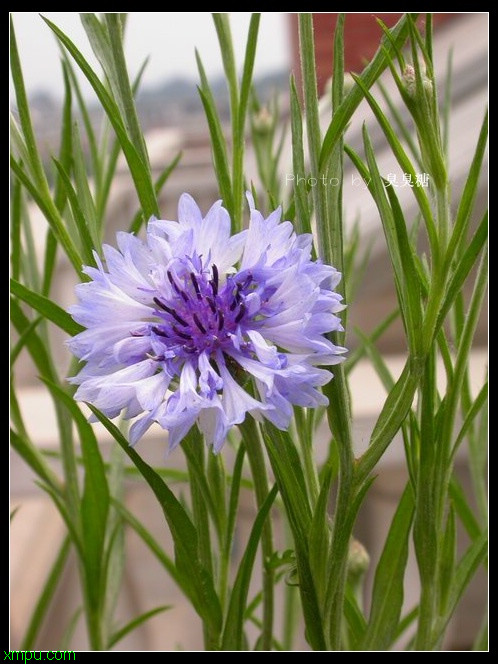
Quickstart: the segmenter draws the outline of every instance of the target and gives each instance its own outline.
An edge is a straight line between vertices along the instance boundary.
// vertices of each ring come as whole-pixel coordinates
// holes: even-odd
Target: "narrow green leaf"
[[[11,142],[14,149],[13,152],[17,154],[19,162],[30,171],[30,175],[33,179],[36,177],[32,172],[29,154],[23,137],[19,128],[16,120],[11,113],[10,120],[10,132]]]
[[[408,359],[402,372],[392,391],[388,395],[372,433],[368,450],[363,454],[358,463],[356,473],[356,480],[359,484],[369,475],[391,442],[404,421],[411,407],[416,390],[420,381],[421,374],[420,367]]]
[[[82,205],[81,193],[75,190],[68,174],[57,160],[53,157],[53,161],[59,174],[61,182],[70,204],[73,217],[78,233],[82,250],[82,257],[86,265],[94,265],[93,251],[100,243],[95,244],[87,224],[87,219],[84,211]]]
[[[26,651],[32,650],[43,622],[46,617],[48,608],[61,579],[70,549],[70,539],[67,535],[63,541],[38,598],[33,611],[25,634],[21,643],[21,648]]]
[[[138,118],[131,84],[129,79],[123,47],[123,39],[121,18],[119,14],[115,13],[107,13],[104,15],[108,31],[111,53],[113,60],[113,67],[116,77],[119,94],[118,99],[127,130],[131,140],[141,157],[143,162],[148,167],[149,177],[150,175],[149,161],[145,143]]]
[[[416,171],[389,122],[379,105],[359,77],[353,76],[354,80],[358,83],[378,122],[381,127],[394,155],[404,173],[410,174],[412,182],[416,182]],[[414,186],[410,189],[413,193],[423,217],[425,224],[433,257],[438,257],[438,242],[436,228],[429,201],[423,187],[419,186]]]
[[[108,81],[110,89],[115,100],[119,100],[119,88],[116,76],[108,32],[95,13],[79,13],[81,23],[84,29],[93,52],[101,66],[104,73]]]
[[[268,495],[257,515],[252,528],[246,548],[239,567],[231,595],[222,636],[222,650],[241,650],[244,616],[251,576],[257,549],[262,533],[264,524],[278,491],[276,483]]]
[[[399,248],[392,211],[387,199],[382,179],[379,173],[372,145],[366,128],[364,125],[363,134],[366,154],[370,170],[366,168],[362,160],[353,149],[346,145],[344,149],[357,169],[367,186],[379,211],[379,213],[382,223],[391,262],[393,269],[395,284],[401,310],[404,310],[403,291],[403,272]]]
[[[71,511],[72,517],[76,519],[79,502],[79,494],[77,470],[72,437],[72,423],[57,398],[54,398],[54,404],[59,431],[67,494],[68,507]],[[26,340],[26,347],[40,375],[52,382],[57,382],[58,378],[54,369],[52,359],[36,331],[33,330]],[[11,319],[18,333],[22,335],[30,323],[16,299],[11,299]]]
[[[397,104],[392,98],[387,89],[379,79],[377,85],[381,94],[384,99],[399,133],[405,142],[410,152],[412,157],[420,171],[423,172],[424,168],[421,159],[420,152],[413,137],[413,129],[408,127],[406,119],[398,108]]]
[[[449,486],[449,495],[455,508],[456,513],[471,540],[476,540],[481,532],[481,529],[478,521],[474,515],[472,510],[468,503],[465,492],[454,475],[451,479]]]
[[[183,152],[179,152],[170,163],[166,166],[157,179],[154,185],[155,190],[157,195],[159,195],[171,174],[181,159]],[[129,230],[130,233],[138,233],[145,220],[143,213],[140,209],[135,216]]]
[[[322,603],[327,583],[327,567],[330,543],[330,531],[328,515],[328,508],[330,497],[330,491],[333,475],[331,466],[325,472],[321,484],[320,492],[313,514],[309,535],[309,543],[310,565],[317,593]]]
[[[44,296],[34,292],[15,280],[11,279],[11,293],[15,296],[19,298],[67,333],[73,336],[83,330],[83,327],[74,321],[71,316],[52,301]]]
[[[467,413],[464,421],[453,445],[452,454],[453,458],[469,430],[473,422],[487,403],[488,395],[488,381],[486,381],[476,397]]]
[[[488,213],[486,212],[481,221],[471,241],[466,248],[453,273],[449,282],[437,319],[435,326],[435,333],[439,330],[443,323],[456,297],[460,292],[481,251],[485,244],[488,236]]]
[[[321,149],[319,162],[320,170],[324,170],[329,158],[336,143],[342,135],[354,112],[361,102],[364,95],[362,86],[356,85],[348,94],[334,115],[325,135]],[[405,14],[391,31],[391,40],[384,36],[378,49],[370,62],[362,73],[361,78],[364,87],[369,88],[374,84],[388,65],[389,60],[395,52],[396,48],[401,49],[406,40],[408,33],[408,24],[407,17]]]
[[[74,612],[70,618],[61,638],[59,646],[61,650],[69,650],[73,636],[75,631],[80,617],[83,611],[83,609],[80,605]]]
[[[121,148],[119,141],[115,138],[111,141],[109,137],[110,127],[108,120],[103,129],[100,147],[100,157],[97,150],[96,156],[100,175],[96,189],[95,196],[99,229],[102,229],[105,219],[105,212],[108,201],[112,183],[116,169]],[[133,94],[137,92],[143,74],[148,61],[148,57],[142,65],[138,72],[133,85]],[[141,210],[137,216],[142,220],[146,219],[144,213]],[[102,161],[102,168],[99,162]],[[156,185],[156,195],[158,192]]]
[[[188,461],[189,467],[190,483],[195,482],[199,489],[203,503],[207,508],[218,533],[221,535],[221,530],[220,515],[210,490],[206,477],[204,464],[200,462],[197,452],[197,445],[202,444],[202,440],[195,439],[195,434],[191,434],[193,438],[184,440],[182,445],[182,449]]]
[[[112,498],[119,500],[124,500],[124,469],[125,455],[116,443],[112,448],[109,463],[105,465],[108,476],[108,483],[110,498],[110,506],[105,547],[105,560],[103,568],[103,577],[105,581],[105,593],[103,614],[104,618],[103,634],[109,635],[114,630],[114,618],[123,584],[126,560],[125,543],[125,523],[120,513],[113,507]]]
[[[29,105],[25,88],[13,22],[12,13],[10,16],[10,61],[12,77],[16,94],[17,108],[28,157],[27,164],[32,172],[38,186],[44,185],[45,193],[48,192],[48,187],[40,156],[36,145],[36,141],[29,110]]]
[[[27,190],[47,220],[78,274],[81,274],[81,269],[83,262],[76,247],[64,225],[61,217],[50,196],[46,197],[30,179],[19,163],[12,156],[10,164],[12,170],[21,183]]]
[[[194,607],[201,617],[217,633],[221,628],[221,611],[219,601],[214,588],[213,580],[199,561],[197,532],[185,509],[156,472],[146,463],[142,459],[129,444],[116,426],[96,408],[90,406],[92,411],[119,444],[138,469],[151,488],[162,508],[175,543],[176,564],[178,572],[182,578],[182,584]]]
[[[95,182],[97,191],[101,188],[101,165],[98,153],[97,142],[90,115],[87,104],[84,99],[78,79],[76,75],[72,64],[67,53],[61,45],[60,50],[61,50],[64,66],[64,70],[67,74],[77,99],[79,111],[83,122],[88,143],[91,167]],[[63,163],[67,171],[67,166],[62,159],[58,159]],[[72,134],[70,124],[69,129],[69,138]]]
[[[225,554],[228,555],[233,545],[233,537],[235,528],[237,509],[240,493],[242,472],[246,449],[245,446],[241,445],[238,450],[233,469],[233,474],[231,482],[230,493],[228,505],[228,511],[226,527],[225,546]]]
[[[147,164],[144,163],[138,151],[128,137],[119,112],[119,108],[81,53],[74,44],[59,28],[46,18],[42,17],[63,45],[72,56],[96,93],[115,131],[127,161],[135,186],[136,191],[146,217],[159,214],[154,188],[148,172]]]
[[[439,608],[441,615],[446,612],[450,591],[452,585],[455,568],[457,550],[456,531],[456,521],[454,508],[451,504],[447,518],[446,527],[442,537],[440,560],[439,563],[440,567],[438,571],[439,583]]]
[[[39,270],[39,257],[34,237],[30,210],[28,205],[24,205],[22,209],[22,225],[23,241],[21,263],[21,279],[26,285],[36,292],[40,292],[41,282]]]
[[[311,510],[306,490],[306,485],[299,457],[289,433],[281,431],[266,423],[262,428],[265,444],[272,468],[282,497],[293,536],[299,582],[299,587],[306,624],[306,638],[313,648],[319,650],[326,650],[325,638],[318,598],[310,567],[308,545],[308,533],[311,522]]]
[[[218,517],[221,526],[220,531],[220,544],[222,544],[226,529],[227,515],[227,494],[228,484],[225,465],[225,459],[223,455],[217,454],[207,454],[207,467],[206,471],[208,483],[214,503],[217,507]],[[202,439],[198,443],[202,445]]]
[[[449,595],[447,612],[440,620],[434,632],[433,638],[433,642],[437,643],[444,631],[470,581],[481,563],[485,558],[487,553],[488,541],[487,531],[485,529],[471,544],[462,558],[456,567],[451,590]]]
[[[25,345],[30,355],[34,362],[37,369],[42,376],[55,381],[57,377],[54,371],[51,360],[44,345],[41,340],[38,334],[33,330],[30,334],[25,337]],[[17,300],[12,298],[10,304],[10,310],[12,323],[19,334],[23,335],[32,322],[26,316],[22,310]]]
[[[25,439],[29,438],[24,422],[18,400],[15,387],[15,378],[13,370],[11,370],[10,375],[9,388],[10,386],[10,415],[13,426],[18,434]]]
[[[43,273],[43,280],[41,293],[45,296],[49,295],[57,258],[57,249],[58,247],[57,240],[52,230],[49,228],[47,231],[46,236],[44,260]]]
[[[221,53],[224,71],[226,76],[229,91],[231,115],[235,124],[237,121],[239,106],[239,98],[237,76],[235,58],[229,20],[229,15],[226,13],[212,13],[213,20],[215,25]]]
[[[452,96],[453,59],[453,48],[450,48],[447,55],[446,74],[444,86],[443,106],[442,113],[442,140],[444,152],[447,159],[448,153],[448,146],[450,127],[450,119]]]
[[[329,250],[332,263],[340,273],[344,275],[344,253],[345,233],[343,221],[343,183],[344,177],[343,166],[344,158],[343,151],[344,137],[341,136],[331,153],[327,168],[327,175],[328,181],[338,183],[338,186],[332,186],[327,196],[328,200],[326,205],[327,217],[322,223],[326,223],[329,230]],[[334,32],[332,92],[332,110],[333,114],[338,110],[343,99],[344,77],[344,35],[345,13],[339,13]],[[336,343],[342,344],[345,336],[339,332],[332,335]],[[344,278],[337,287],[340,293],[345,297],[346,289]],[[342,316],[343,327],[347,328],[347,309]],[[345,407],[342,398],[338,407]],[[320,187],[325,195],[326,187]]]
[[[79,525],[71,516],[69,511],[67,501],[61,497],[59,493],[54,490],[51,486],[42,481],[35,481],[35,484],[48,494],[54,503],[66,526],[70,537],[81,560],[83,560],[85,555]]]
[[[370,338],[363,334],[360,329],[355,329],[355,332],[361,341],[372,364],[387,394],[393,389],[395,382],[389,370],[386,362],[382,355],[375,347]]]
[[[482,623],[473,645],[472,650],[475,651],[488,651],[488,617],[487,612],[483,617]]]
[[[198,87],[198,91],[203,105],[207,120],[211,138],[214,165],[220,191],[223,201],[229,212],[233,210],[234,203],[229,171],[228,163],[225,150],[225,141],[219,121],[216,110],[211,100],[211,95],[206,94],[206,89]]]
[[[418,341],[420,337],[422,324],[421,287],[420,280],[415,261],[414,251],[408,235],[406,223],[397,197],[392,186],[386,186],[386,190],[390,201],[398,242],[400,256],[403,269],[405,290],[404,298],[407,306],[407,330],[410,348],[413,354],[418,354],[420,344]]]
[[[465,240],[468,229],[475,200],[478,190],[479,180],[486,148],[488,132],[488,117],[486,112],[481,128],[475,152],[469,172],[461,197],[454,224],[453,232],[451,236],[446,255],[446,265],[449,267],[454,258],[459,256],[461,251],[465,245]]]
[[[107,649],[110,649],[131,632],[145,622],[156,615],[163,612],[171,609],[172,605],[164,605],[148,611],[140,615],[129,622],[124,626],[113,634],[111,636],[107,644]]]
[[[62,61],[62,69],[65,91],[61,128],[60,143],[58,160],[63,166],[67,173],[71,171],[73,149],[72,140],[72,95],[67,63]],[[65,188],[63,187],[59,177],[56,177],[53,196],[55,205],[61,215],[65,207],[66,197]]]
[[[89,177],[86,171],[85,158],[83,152],[78,124],[76,122],[73,127],[72,141],[73,143],[73,170],[76,190],[79,202],[84,218],[86,227],[91,239],[94,248],[98,251],[100,248],[101,240],[98,228],[96,209],[89,185]]]
[[[368,335],[368,337],[370,344],[374,344],[383,334],[398,317],[400,309],[396,308]],[[367,352],[367,346],[361,342],[349,355],[345,363],[345,369],[347,376],[350,373]]]
[[[418,604],[402,618],[398,624],[395,635],[394,634],[393,642],[396,642],[404,633],[414,622],[418,618],[419,609]]]
[[[245,138],[245,129],[249,95],[251,87],[258,35],[261,13],[252,13],[250,22],[245,52],[243,70],[237,107],[232,106],[233,154],[233,195],[235,207],[234,230],[242,230],[242,213],[244,206],[244,160]],[[222,46],[222,54],[224,57],[224,50]]]
[[[318,104],[317,82],[313,30],[312,15],[308,13],[300,13],[298,17],[299,27],[299,37],[301,61],[301,76],[302,80],[309,155],[309,163],[312,177],[319,178],[319,157],[321,142],[321,135]],[[327,263],[334,265],[332,229],[327,214],[327,199],[325,195],[325,187],[317,186],[312,189],[312,195],[316,218],[317,244],[319,256]]]
[[[408,546],[414,510],[414,499],[411,485],[408,484],[402,496],[395,514],[376,570],[372,595],[372,602],[369,621],[362,647],[367,650],[384,650],[391,644],[399,622],[403,601],[403,583],[408,554]]]
[[[10,355],[10,367],[13,367],[20,353],[26,344],[28,338],[32,331],[34,331],[40,322],[43,318],[39,316],[30,323],[29,326],[25,329],[12,349]]]
[[[22,194],[21,182],[15,177],[12,184],[11,211],[11,270],[12,276],[15,280],[19,280],[20,274],[21,240],[21,216]]]
[[[104,546],[109,508],[109,496],[108,485],[103,461],[93,429],[72,397],[58,386],[47,381],[44,381],[52,394],[67,408],[74,420],[79,434],[85,471],[83,494],[80,507],[83,545],[85,552],[83,562],[85,569],[87,588],[87,595],[92,609],[96,611],[102,606],[102,593],[103,587],[102,569]]]
[[[309,527],[311,523],[311,510],[306,489],[306,484],[300,460],[294,442],[288,432],[278,430],[273,425],[265,423],[262,429],[264,440],[273,470],[283,498],[288,505],[287,511],[293,529],[300,534],[300,539],[305,547]]]
[[[39,449],[35,447],[29,438],[20,435],[11,429],[10,436],[10,441],[12,446],[34,473],[56,492],[62,495],[62,486],[58,478],[46,462]]]
[[[344,607],[344,613],[350,632],[351,650],[356,650],[363,639],[367,628],[367,623],[365,617],[358,604],[358,601],[349,583],[346,587]]]
[[[303,124],[301,110],[296,88],[294,77],[290,77],[290,100],[292,143],[293,169],[293,188],[296,216],[295,225],[297,233],[311,233],[311,213],[309,208],[308,197],[304,179],[299,180],[299,178],[305,178],[305,164],[303,140]]]
[[[112,504],[122,517],[133,529],[149,548],[163,566],[168,573],[178,586],[188,595],[188,593],[182,585],[182,579],[177,570],[174,563],[154,537],[132,513],[118,500],[111,499]]]

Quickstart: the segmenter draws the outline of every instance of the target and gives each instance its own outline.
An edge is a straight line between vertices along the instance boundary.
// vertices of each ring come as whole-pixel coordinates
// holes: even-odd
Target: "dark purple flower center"
[[[160,295],[153,297],[159,322],[151,325],[150,330],[165,347],[165,351],[175,350],[175,354],[198,354],[204,351],[211,355],[233,343],[234,336],[240,339],[244,327],[251,318],[248,311],[247,297],[257,289],[252,274],[248,273],[228,277],[224,284],[220,284],[219,273],[216,265],[212,265],[211,271],[201,270],[182,270],[178,272],[167,270],[167,277],[171,286],[172,296],[165,298]]]

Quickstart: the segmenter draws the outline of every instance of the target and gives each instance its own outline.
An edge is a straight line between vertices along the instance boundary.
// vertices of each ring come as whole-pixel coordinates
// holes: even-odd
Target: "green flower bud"
[[[272,114],[266,106],[264,106],[259,109],[259,111],[253,114],[252,123],[253,128],[256,133],[261,135],[265,135],[269,134],[271,130],[273,125],[274,119]]]
[[[366,549],[363,544],[354,538],[352,538],[349,545],[348,562],[348,577],[352,584],[356,585],[367,570],[370,563],[370,558]]]

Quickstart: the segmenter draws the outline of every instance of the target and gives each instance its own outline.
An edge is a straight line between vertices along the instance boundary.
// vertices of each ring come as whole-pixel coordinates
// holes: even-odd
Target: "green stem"
[[[343,369],[340,365],[334,368],[334,378],[325,389],[330,401],[328,413],[330,427],[339,447],[339,483],[332,535],[329,576],[326,598],[325,616],[329,621],[329,640],[331,648],[335,650],[340,649],[345,585],[349,544],[353,521],[349,516],[353,495],[354,461],[351,425],[351,415],[347,382]],[[317,93],[312,14],[299,14],[299,31],[304,98],[305,102],[311,172],[318,177],[321,140]],[[318,186],[313,189],[319,257],[326,263],[334,265],[343,273],[342,187],[327,198],[326,186]],[[344,16],[340,15],[334,41],[335,59],[333,100],[334,110],[338,109],[342,98],[343,64],[343,32]],[[342,133],[325,173],[342,181]],[[341,345],[342,339],[335,333],[332,340],[337,344]],[[344,295],[344,282],[339,287]]]
[[[335,650],[340,649],[341,641],[343,608],[350,537],[352,532],[353,521],[350,517],[350,510],[353,496],[354,462],[348,406],[349,402],[345,399],[347,392],[345,384],[345,377],[341,367],[339,372],[335,372],[333,391],[340,399],[339,404],[346,408],[338,418],[343,421],[338,424],[335,419],[338,413],[337,408],[334,414],[329,413],[330,422],[333,433],[338,443],[339,459],[339,479],[336,508],[334,514],[329,572],[330,580],[326,597],[330,629],[329,635],[330,647]]]
[[[440,255],[444,257],[447,247],[450,228],[450,216],[449,193],[449,186],[446,184],[436,191],[436,199],[437,219],[439,234]]]
[[[431,650],[432,632],[436,617],[438,578],[437,580],[439,550],[438,541],[440,529],[437,501],[435,497],[438,480],[438,470],[436,462],[437,448],[441,446],[442,440],[437,441],[434,420],[434,414],[436,406],[436,350],[435,345],[425,365],[421,391],[421,410],[420,455],[417,481],[414,529],[414,541],[421,583],[421,595],[418,628],[415,644],[415,650]]]
[[[298,593],[295,587],[287,585],[285,589],[284,610],[284,621],[282,645],[285,651],[291,651],[293,646],[296,621],[296,612],[298,605]]]
[[[183,442],[184,447],[189,447],[189,453],[186,455],[190,481],[190,487],[192,503],[193,519],[196,527],[198,538],[199,556],[202,563],[211,576],[213,572],[213,565],[208,510],[203,496],[197,480],[195,471],[192,465],[193,463],[192,456],[197,457],[197,462],[204,471],[205,465],[204,445],[198,433],[192,433],[187,436]],[[203,630],[205,650],[218,650],[218,635],[214,634],[212,630],[207,623],[203,620]]]
[[[306,413],[300,408],[295,408],[295,415],[297,434],[300,443],[304,467],[305,477],[308,490],[313,507],[315,505],[320,491],[318,475],[316,465],[313,458],[313,446],[312,433],[313,429],[311,412]]]
[[[414,649],[418,651],[426,651],[432,649],[432,636],[433,622],[436,611],[436,588],[435,583],[428,582],[423,584],[420,603],[418,626]]]
[[[261,650],[271,650],[273,633],[274,593],[274,571],[267,563],[273,552],[273,540],[271,524],[271,519],[267,518],[263,531],[261,541],[262,548],[263,600],[263,620],[261,646]],[[253,478],[258,510],[262,507],[269,492],[266,466],[261,442],[255,421],[248,416],[240,427]]]

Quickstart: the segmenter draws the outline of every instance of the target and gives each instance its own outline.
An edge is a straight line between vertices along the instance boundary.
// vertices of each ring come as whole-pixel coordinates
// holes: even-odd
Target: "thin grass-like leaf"
[[[83,327],[74,321],[69,314],[48,298],[32,291],[22,284],[12,279],[11,282],[11,293],[29,305],[68,334],[72,336],[82,331]]]
[[[212,628],[217,633],[221,627],[221,611],[219,601],[215,591],[213,581],[199,560],[197,532],[190,518],[182,505],[155,471],[147,464],[141,458],[129,444],[117,427],[96,408],[90,406],[92,411],[118,443],[140,471],[159,501],[172,534],[175,543],[176,563],[177,569],[182,578],[182,586],[199,614]]]
[[[390,59],[397,48],[401,48],[405,42],[408,35],[408,20],[406,15],[390,30],[391,40],[384,36],[377,51],[368,65],[361,74],[363,87],[357,85],[350,91],[336,112],[325,134],[321,149],[319,162],[320,170],[324,169],[335,145],[343,133],[353,114],[363,99],[364,93],[364,87],[369,88],[374,84],[388,65]]]
[[[170,605],[164,605],[148,611],[140,615],[129,622],[113,634],[111,635],[107,644],[107,649],[111,649],[115,645],[131,632],[151,618],[163,612],[174,608]]]
[[[278,486],[274,485],[257,515],[250,534],[247,546],[241,561],[231,595],[222,636],[222,650],[242,650],[242,639],[244,615],[251,576],[257,549],[262,533],[264,524],[278,491]]]
[[[369,621],[362,647],[367,650],[383,650],[391,643],[396,632],[403,603],[403,582],[408,554],[408,546],[414,510],[414,499],[411,486],[408,484],[402,496],[392,522],[381,557],[377,566],[372,594],[372,603]]]
[[[26,651],[32,650],[52,599],[61,579],[70,549],[70,539],[67,535],[62,543],[35,605],[25,634],[21,643],[21,648]]]
[[[144,214],[148,217],[152,215],[158,216],[158,207],[153,185],[147,167],[136,148],[128,137],[117,105],[81,53],[74,44],[57,26],[47,19],[42,17],[60,41],[72,56],[96,93],[115,131],[127,161]]]

